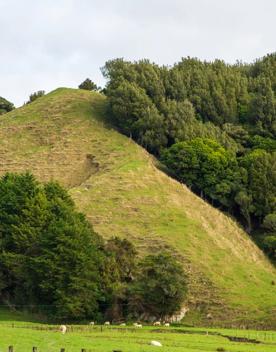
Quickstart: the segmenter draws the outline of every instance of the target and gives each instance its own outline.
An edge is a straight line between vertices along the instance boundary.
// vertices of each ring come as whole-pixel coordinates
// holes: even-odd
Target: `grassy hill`
[[[106,98],[100,94],[79,90],[60,88],[28,105],[0,117],[0,173],[30,170],[42,181],[56,179],[69,189],[79,209],[87,215],[97,232],[107,238],[114,235],[125,237],[135,242],[141,254],[148,252],[155,252],[162,248],[172,249],[183,263],[189,279],[189,293],[186,304],[190,309],[185,321],[198,324],[243,325],[243,324],[276,326],[276,284],[276,272],[261,252],[234,221],[209,205],[191,192],[188,188],[169,177],[158,169],[156,160],[131,140],[117,132],[105,123],[106,107]]]

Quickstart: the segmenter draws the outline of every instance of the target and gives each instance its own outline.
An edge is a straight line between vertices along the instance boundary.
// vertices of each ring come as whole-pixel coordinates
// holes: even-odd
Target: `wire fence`
[[[15,352],[15,350],[13,346],[11,345],[9,346],[8,347],[8,352]],[[81,348],[80,351],[81,352],[91,352],[91,350],[85,348]],[[31,352],[38,352],[38,348],[34,346],[34,348],[33,346]],[[58,351],[62,352],[66,352],[65,348],[60,348],[60,350]],[[120,350],[114,350],[111,352],[123,352]]]
[[[114,325],[113,324],[107,325],[88,325],[66,325],[66,333],[80,333],[113,332],[126,332],[133,333],[140,332],[142,327],[143,329],[153,333],[168,333],[183,334],[213,336],[221,336],[233,342],[261,343],[265,342],[270,343],[276,343],[276,332],[272,331],[257,331],[245,330],[219,331],[206,329],[198,330],[186,329],[182,327],[176,327],[172,326],[168,327],[162,326],[158,327],[150,325],[145,325],[139,327],[132,325],[128,325],[120,326],[120,324]],[[39,325],[29,324],[18,324],[12,323],[10,324],[1,324],[2,326],[20,329],[28,329],[40,331],[61,332],[61,325],[51,325],[43,324]]]

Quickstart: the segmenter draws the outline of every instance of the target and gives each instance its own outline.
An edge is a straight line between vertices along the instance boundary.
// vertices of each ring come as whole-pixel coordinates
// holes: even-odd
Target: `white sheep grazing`
[[[90,322],[90,323],[88,324],[92,326],[96,324],[94,322]]]
[[[66,333],[67,329],[68,328],[64,325],[61,325],[60,328],[61,333],[64,334]]]
[[[165,323],[164,325],[165,327],[169,327],[170,325],[170,323]]]
[[[160,342],[153,340],[152,340],[150,344],[153,346],[160,347],[162,347],[162,344]]]
[[[142,328],[143,327],[142,324],[137,324],[136,327],[138,328]]]
[[[121,323],[120,326],[126,326],[126,324],[125,323]]]
[[[106,325],[110,325],[110,323],[111,322],[107,321],[103,324]]]
[[[135,328],[138,324],[139,323],[133,323],[133,325]]]
[[[161,324],[161,322],[159,321],[155,322],[154,321],[153,326],[160,326]]]

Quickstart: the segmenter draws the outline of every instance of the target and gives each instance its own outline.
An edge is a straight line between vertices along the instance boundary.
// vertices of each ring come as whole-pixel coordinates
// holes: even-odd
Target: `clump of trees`
[[[173,255],[167,252],[161,252],[154,255],[148,255],[142,259],[138,259],[136,250],[132,244],[127,240],[115,237],[107,242],[106,247],[109,259],[108,264],[112,263],[111,269],[112,269],[113,280],[109,289],[111,294],[109,295],[108,308],[106,313],[108,318],[119,320],[124,318],[125,316],[136,319],[140,317],[146,318],[150,316],[158,319],[167,317],[179,310],[186,296],[187,290],[187,278],[180,263],[176,259]]]
[[[33,93],[29,96],[29,99],[26,104],[29,104],[33,102],[39,98],[45,95],[45,91],[44,90],[41,90],[37,91]]]
[[[163,302],[167,301],[166,313],[171,314],[176,311],[184,299],[185,291],[185,283],[183,269],[172,256],[163,253],[140,260],[134,247],[129,241],[115,237],[106,242],[94,230],[83,214],[77,211],[73,202],[65,189],[55,182],[41,184],[30,173],[20,174],[12,174],[8,173],[1,178],[0,183],[0,304],[28,307],[32,310],[46,315],[55,320],[69,319],[76,320],[92,318],[100,320],[105,316],[114,319],[136,316],[149,310],[158,316],[164,313]],[[143,306],[134,306],[134,297],[139,298]],[[151,277],[150,286],[144,286],[147,277]],[[152,275],[149,269],[150,264],[152,268]],[[154,302],[154,295],[158,296]]]
[[[146,313],[159,318],[163,318],[170,315],[181,308],[181,304],[185,297],[187,289],[186,284],[186,278],[183,272],[182,266],[177,262],[173,256],[167,253],[161,253],[156,255],[148,255],[139,263],[138,267],[137,276],[130,288],[131,292],[130,297],[130,302],[131,310],[136,314],[142,314]]]
[[[9,102],[9,101],[2,97],[0,97],[0,115],[1,115],[13,110],[14,108],[14,107],[13,103]]]
[[[208,62],[188,57],[171,67],[159,66],[146,60],[131,62],[120,59],[108,61],[102,70],[108,82],[105,91],[109,101],[109,107],[113,122],[121,131],[132,138],[163,161],[171,173],[181,181],[186,183],[191,189],[215,205],[234,215],[272,259],[276,260],[275,234],[265,223],[266,216],[273,216],[276,212],[275,166],[276,108],[276,53],[265,56],[251,64],[237,63],[231,66],[220,60]]]
[[[231,209],[234,207],[234,196],[241,183],[241,176],[238,169],[238,164],[234,154],[228,151],[218,143],[211,139],[196,138],[191,140],[173,144],[170,148],[164,150],[162,154],[161,159],[168,168],[173,171],[175,175],[180,181],[185,183],[193,190],[201,195],[201,196],[224,205]]]
[[[84,80],[78,87],[80,89],[82,89],[92,91],[98,91],[100,88],[90,79],[88,78]]]
[[[22,175],[8,174],[3,177],[0,182],[0,229],[1,249],[0,264],[1,294],[2,300],[17,305],[31,305],[38,306],[40,311],[59,318],[68,316],[73,319],[93,315],[98,311],[98,306],[103,294],[100,281],[100,269],[103,259],[102,248],[102,241],[87,221],[83,215],[77,212],[73,203],[66,191],[56,183],[39,184],[31,174],[26,173]]]

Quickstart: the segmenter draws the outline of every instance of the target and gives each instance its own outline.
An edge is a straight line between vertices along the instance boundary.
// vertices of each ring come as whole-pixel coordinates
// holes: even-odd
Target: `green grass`
[[[243,326],[241,325],[276,327],[276,287],[271,284],[272,280],[276,281],[275,270],[257,247],[234,221],[209,205],[195,195],[187,188],[169,177],[156,167],[156,160],[130,139],[120,134],[106,124],[106,98],[100,94],[79,90],[61,88],[35,101],[0,118],[0,174],[9,171],[21,172],[29,169],[42,181],[56,179],[69,189],[79,209],[85,213],[97,231],[106,238],[116,235],[130,239],[136,244],[140,254],[153,253],[165,248],[170,248],[183,264],[188,276],[189,292],[185,305],[191,309],[185,320],[187,324],[199,325]],[[212,320],[207,319],[208,312],[212,314]]]
[[[9,345],[13,346],[15,352],[31,352],[33,346],[38,347],[38,351],[59,352],[61,348],[65,348],[65,352],[79,352],[83,347],[88,351],[107,352],[117,350],[134,352],[151,351],[155,351],[156,347],[150,346],[150,341],[155,340],[160,341],[163,346],[162,350],[169,352],[201,351],[217,351],[218,348],[224,348],[225,351],[248,352],[269,352],[275,351],[276,343],[276,333],[270,332],[256,331],[216,330],[204,329],[198,330],[186,328],[173,328],[175,327],[157,329],[152,327],[144,327],[141,329],[136,329],[130,326],[125,328],[111,326],[109,327],[69,326],[67,334],[63,335],[58,331],[58,326],[42,325],[26,325],[14,324],[13,326],[1,323],[0,336],[0,351],[6,351]],[[218,333],[229,336],[238,336],[253,339],[263,342],[259,344],[240,342],[232,342],[228,338],[218,335],[214,335]]]

